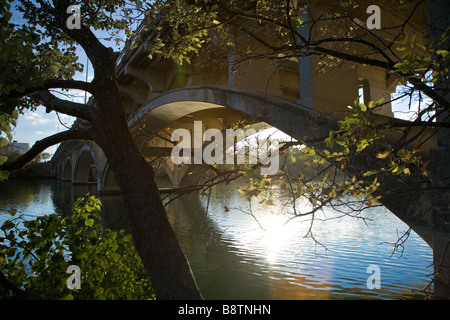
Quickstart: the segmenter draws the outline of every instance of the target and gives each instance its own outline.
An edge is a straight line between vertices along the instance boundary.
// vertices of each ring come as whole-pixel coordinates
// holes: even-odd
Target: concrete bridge
[[[189,65],[180,66],[170,61],[149,58],[145,40],[142,45],[133,50],[124,50],[117,68],[117,76],[128,118],[128,124],[142,153],[150,162],[156,159],[164,159],[164,168],[173,186],[177,187],[181,185],[189,166],[172,164],[169,155],[173,147],[170,134],[176,129],[183,128],[193,131],[194,120],[201,120],[204,125],[203,132],[212,127],[223,131],[244,118],[251,124],[266,128],[274,127],[297,140],[312,140],[328,136],[328,132],[338,118],[342,117],[358,96],[363,93],[365,103],[383,98],[389,101],[399,81],[381,69],[344,63],[324,74],[318,73],[319,58],[311,57],[278,61],[269,60],[245,61],[237,64],[233,52],[224,51],[220,48],[212,48],[213,56],[204,57]],[[119,188],[109,169],[108,161],[101,149],[92,141],[69,141],[61,144],[52,159],[57,178],[74,183],[95,183],[99,192],[118,192]],[[410,226],[435,250],[436,261],[442,258],[448,238],[448,230],[440,231],[437,237],[435,225],[449,220],[448,213],[437,222],[426,214],[433,205],[433,198],[421,191],[422,186],[405,189],[401,199],[394,195],[383,199],[383,204]],[[427,141],[423,156],[432,158],[434,153],[430,152],[438,147],[438,141],[433,131],[429,131],[420,138]],[[391,105],[387,103],[378,111],[380,115],[392,117]],[[392,139],[399,133],[393,132]],[[74,125],[84,125],[79,121]],[[444,287],[449,285],[444,279]],[[427,28],[426,23],[420,27]]]

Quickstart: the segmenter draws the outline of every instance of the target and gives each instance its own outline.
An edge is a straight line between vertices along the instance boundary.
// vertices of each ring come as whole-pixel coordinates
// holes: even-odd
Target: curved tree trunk
[[[195,281],[188,262],[181,248],[167,217],[154,177],[153,169],[145,160],[135,145],[127,124],[116,83],[113,79],[109,84],[104,84],[103,91],[107,93],[97,97],[97,104],[98,120],[103,122],[101,126],[95,126],[95,118],[93,122],[96,140],[105,153],[111,166],[112,171],[123,193],[124,202],[126,213],[137,250],[149,274],[158,299],[202,299],[201,295]]]
[[[70,80],[49,80],[40,87],[30,87],[22,92],[17,92],[15,98],[32,95],[44,104],[49,112],[53,110],[78,117],[91,124],[89,129],[71,130],[45,139],[38,143],[25,155],[10,165],[6,169],[18,169],[49,145],[72,139],[86,139],[95,141],[104,151],[111,166],[112,171],[122,191],[127,216],[136,248],[148,272],[158,299],[202,299],[186,258],[167,218],[154,177],[153,169],[149,166],[135,145],[127,124],[116,77],[116,60],[119,55],[103,45],[88,26],[82,25],[78,28],[70,29],[66,23],[68,16],[66,10],[72,4],[70,0],[54,0],[52,9],[47,2],[41,7],[54,17],[55,26],[59,28],[75,42],[82,46],[94,68],[94,80],[88,84]],[[47,90],[52,88],[78,88],[89,91],[95,100],[95,104],[84,105],[57,98]]]

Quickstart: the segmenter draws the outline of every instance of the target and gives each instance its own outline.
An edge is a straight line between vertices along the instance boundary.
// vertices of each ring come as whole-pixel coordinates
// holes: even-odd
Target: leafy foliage
[[[14,110],[10,113],[0,110],[0,149],[8,145],[8,143],[12,141],[12,137],[11,132],[12,128],[16,125],[18,114],[17,110]],[[0,170],[0,182],[8,178],[9,172],[5,170]],[[5,163],[9,159],[4,155],[0,154],[0,166]]]
[[[182,0],[180,1],[157,1],[146,14],[150,21],[159,21],[156,23],[151,23],[146,26],[147,30],[157,31],[152,40],[152,51],[151,56],[156,55],[160,55],[173,60],[180,65],[184,63],[191,63],[191,58],[199,54],[199,50],[214,39],[218,40],[226,38],[226,34],[221,27],[221,23],[218,20],[218,5],[208,0],[196,0],[194,1]],[[214,32],[210,31],[214,28]]]
[[[339,129],[335,131],[331,130],[328,137],[323,141],[328,148],[322,151],[316,150],[323,158],[340,164],[341,169],[355,157],[362,152],[370,147],[383,147],[386,149],[376,154],[376,158],[380,160],[378,169],[368,170],[362,173],[365,178],[381,172],[389,172],[395,175],[403,174],[407,175],[411,174],[410,166],[422,167],[421,171],[424,176],[429,175],[419,154],[420,149],[409,150],[405,148],[400,148],[396,149],[388,143],[382,130],[387,128],[390,122],[389,118],[377,115],[373,111],[382,100],[376,102],[369,102],[368,106],[356,101],[352,113],[343,120],[339,121]],[[339,145],[338,151],[333,147]]]
[[[359,212],[365,208],[372,206],[379,205],[382,198],[379,189],[385,175],[397,176],[401,179],[407,178],[414,172],[418,176],[428,177],[427,164],[422,158],[419,149],[395,148],[388,143],[383,131],[390,125],[389,118],[377,115],[374,111],[382,101],[370,102],[367,106],[357,100],[351,109],[351,113],[339,122],[338,128],[329,132],[329,136],[317,145],[300,142],[301,147],[290,147],[283,151],[284,155],[284,164],[275,176],[271,177],[256,175],[254,168],[249,166],[241,167],[239,173],[244,177],[249,178],[247,187],[242,187],[237,190],[249,201],[254,197],[261,199],[261,203],[272,206],[274,191],[287,195],[292,206],[294,216],[301,216],[314,213],[327,205],[342,206],[351,211]],[[347,173],[360,170],[348,170],[358,158],[362,157],[366,154],[375,155],[370,160],[370,166],[364,167],[359,175]],[[309,206],[299,206],[295,203],[301,199],[307,200]]]
[[[329,136],[314,145],[305,143],[300,152],[302,156],[321,165],[332,165],[344,171],[361,158],[369,158],[370,162],[364,169],[352,171],[361,173],[347,177],[324,171],[314,178],[300,174],[294,177],[281,169],[277,178],[257,177],[252,174],[254,168],[249,166],[239,169],[241,176],[250,177],[248,187],[237,190],[248,199],[261,196],[271,203],[271,185],[276,182],[280,188],[289,192],[294,200],[305,196],[316,209],[338,198],[343,199],[355,198],[369,206],[379,204],[381,183],[387,175],[393,176],[403,183],[414,179],[429,178],[427,163],[423,160],[419,149],[407,149],[400,138],[396,142],[385,136],[384,130],[390,130],[394,127],[407,136],[410,127],[436,127],[449,125],[437,121],[436,115],[448,109],[448,103],[443,96],[448,92],[449,58],[448,50],[442,45],[448,42],[449,30],[442,34],[437,44],[426,44],[406,31],[406,27],[421,9],[422,1],[415,3],[401,1],[391,5],[404,15],[404,19],[391,28],[394,36],[385,38],[376,31],[369,30],[364,24],[366,17],[365,8],[353,1],[331,1],[321,8],[323,12],[316,15],[311,1],[249,1],[177,0],[156,2],[150,21],[163,21],[147,26],[156,33],[152,54],[160,54],[177,62],[190,62],[193,56],[203,57],[199,51],[218,44],[235,54],[241,54],[237,62],[256,59],[262,60],[299,58],[312,55],[319,56],[319,72],[326,72],[344,61],[355,66],[367,65],[383,69],[406,87],[406,96],[430,97],[431,102],[424,108],[419,104],[416,121],[407,124],[406,129],[399,123],[393,124],[390,119],[377,114],[378,108],[384,101],[370,102],[366,105],[358,100],[351,109],[351,113],[338,122],[338,128],[329,132]],[[309,39],[300,31],[306,23],[309,29]],[[285,158],[294,164],[300,155],[293,155]],[[422,116],[426,113],[436,114],[423,122]],[[434,86],[440,80],[440,87]],[[308,16],[308,21],[301,19]],[[410,109],[415,107],[410,103]]]
[[[153,299],[154,295],[149,278],[134,247],[131,236],[123,231],[115,231],[102,226],[99,212],[101,208],[101,202],[93,196],[88,195],[77,200],[74,205],[72,214],[65,217],[55,214],[42,216],[32,220],[25,221],[21,218],[15,217],[16,210],[8,211],[12,218],[5,221],[1,227],[4,235],[0,242],[0,267],[8,280],[24,290],[30,299]],[[80,289],[69,290],[65,284],[69,276],[66,272],[69,265],[75,265],[79,267],[82,275]],[[0,295],[3,300],[11,297],[9,291],[0,286]]]
[[[0,132],[8,135],[10,131],[5,123],[7,116],[18,115],[14,111],[21,113],[25,109],[33,110],[43,103],[34,96],[35,90],[27,91],[31,88],[41,88],[45,90],[45,81],[52,80],[72,80],[76,73],[83,71],[83,66],[79,61],[77,49],[78,43],[64,32],[54,14],[54,9],[48,1],[23,1],[0,0],[0,68],[2,72],[0,76]],[[109,35],[109,39],[119,42],[124,32],[130,34],[136,19],[143,14],[136,9],[144,7],[143,2],[138,0],[130,1],[117,0],[110,1],[106,4],[89,1],[75,1],[69,4],[79,6],[84,25],[93,29],[104,31]],[[67,90],[62,81],[62,87],[49,88]]]

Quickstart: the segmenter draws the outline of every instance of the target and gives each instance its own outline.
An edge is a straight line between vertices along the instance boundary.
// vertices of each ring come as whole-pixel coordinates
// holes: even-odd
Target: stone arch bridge
[[[261,128],[275,127],[295,139],[310,140],[326,137],[337,119],[348,111],[347,106],[353,105],[355,98],[362,94],[366,103],[384,98],[388,102],[398,83],[398,79],[378,68],[344,63],[324,74],[318,73],[319,58],[308,57],[278,61],[269,60],[247,61],[236,64],[234,54],[216,48],[214,59],[205,58],[190,65],[180,65],[161,59],[150,60],[145,38],[143,44],[134,49],[124,50],[117,66],[117,76],[128,118],[129,127],[142,154],[150,160],[166,156],[173,146],[169,136],[174,129],[181,128],[192,130],[194,120],[202,120],[204,130],[211,128],[223,130],[244,119]],[[103,152],[93,141],[69,141],[61,144],[52,159],[55,176],[59,179],[73,183],[85,183],[96,184],[99,192],[114,192],[120,191],[109,169],[108,161]],[[394,194],[383,199],[383,204],[418,233],[434,250],[435,258],[441,260],[449,235],[436,237],[436,225],[448,223],[448,212],[437,221],[425,214],[433,204],[433,200],[419,190],[405,190],[405,196],[400,197]],[[165,161],[165,169],[173,186],[179,186],[188,167]],[[435,133],[431,130],[426,132],[418,143],[426,141],[424,156],[431,159],[438,143]],[[387,103],[378,111],[380,115],[392,117],[391,105]],[[400,134],[393,132],[390,138],[395,139]],[[77,120],[74,125],[82,124]],[[399,17],[391,17],[393,21]],[[300,32],[308,33],[307,29]]]
[[[316,139],[327,135],[332,120],[298,104],[276,97],[272,97],[242,89],[213,85],[208,86],[193,86],[170,90],[157,96],[144,104],[129,119],[129,127],[135,134],[135,142],[140,148],[144,156],[150,158],[170,155],[173,144],[169,142],[171,129],[184,128],[192,130],[194,120],[202,120],[202,133],[210,128],[225,130],[235,123],[245,118],[259,129],[274,127],[294,137],[309,140]],[[69,141],[62,144],[53,157],[55,175],[59,179],[77,184],[87,183],[96,184],[99,192],[116,191],[118,187],[109,171],[109,167],[106,157],[100,147],[91,141]],[[165,168],[174,187],[178,187],[182,179],[181,171],[187,169],[169,163]],[[161,135],[167,136],[165,141]]]
[[[273,96],[269,96],[256,92],[238,88],[214,85],[204,85],[202,86],[188,86],[167,91],[156,96],[145,103],[129,118],[129,126],[134,134],[136,144],[140,147],[142,153],[150,161],[154,158],[165,158],[164,168],[171,181],[173,187],[179,187],[189,167],[187,164],[175,165],[170,159],[170,153],[174,144],[170,141],[170,133],[176,128],[186,128],[192,132],[194,120],[202,120],[202,133],[208,129],[213,128],[223,130],[229,128],[236,122],[245,118],[260,129],[274,127],[295,139],[306,141],[320,140],[328,136],[330,128],[335,124],[333,119],[295,102]],[[69,181],[74,184],[96,184],[99,192],[115,192],[119,190],[114,178],[110,171],[107,159],[101,148],[91,141],[70,141],[62,144],[58,149],[52,160],[55,166],[55,175],[64,181]],[[396,214],[404,221],[412,224],[410,217],[403,214]],[[386,200],[385,206],[392,209],[398,207]],[[429,141],[428,148],[434,147]],[[420,226],[416,230],[422,230]]]
[[[293,138],[307,141],[327,137],[330,129],[335,122],[331,118],[295,102],[275,96],[268,96],[261,93],[233,87],[213,85],[188,86],[167,91],[150,99],[131,115],[128,122],[131,131],[135,133],[135,141],[144,156],[150,161],[155,158],[164,158],[164,168],[174,188],[180,186],[190,167],[186,165],[175,165],[170,160],[170,155],[173,145],[169,140],[171,131],[178,128],[186,128],[192,132],[194,120],[201,120],[204,126],[203,131],[211,128],[226,129],[244,118],[261,128],[275,127]],[[57,178],[75,184],[96,184],[98,192],[121,192],[109,168],[108,160],[99,146],[91,141],[68,141],[60,145],[52,160]],[[431,246],[433,246],[433,228],[429,221],[420,220],[416,218],[422,214],[416,210],[418,202],[430,200],[417,200],[417,193],[412,193],[400,200],[397,195],[383,199],[383,204],[408,225]],[[433,132],[423,137],[428,142],[426,154],[435,146],[436,141],[430,138]]]

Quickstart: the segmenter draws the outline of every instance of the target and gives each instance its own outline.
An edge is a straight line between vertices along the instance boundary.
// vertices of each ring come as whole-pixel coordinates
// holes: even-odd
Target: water
[[[429,283],[432,272],[432,251],[422,239],[412,232],[405,245],[403,254],[393,253],[392,244],[408,227],[383,207],[364,212],[370,221],[352,218],[334,219],[323,219],[337,216],[336,212],[329,210],[315,216],[313,228],[314,238],[305,237],[311,224],[310,218],[293,220],[286,224],[289,208],[281,205],[269,206],[260,205],[254,200],[251,205],[254,216],[250,215],[248,202],[236,191],[237,184],[214,189],[208,202],[197,194],[186,196],[170,204],[167,210],[169,219],[189,260],[202,294],[207,299],[424,299],[419,291]],[[88,192],[95,193],[95,186],[74,186],[69,183],[50,181],[29,182],[12,180],[0,185],[0,212],[13,208],[31,217],[60,211],[67,212],[76,198]],[[108,225],[126,227],[126,222],[122,214],[123,204],[119,195],[99,195],[104,205],[105,221]],[[372,274],[367,271],[372,264],[380,269],[380,289],[368,290],[367,281]],[[8,217],[0,213],[0,224]]]

